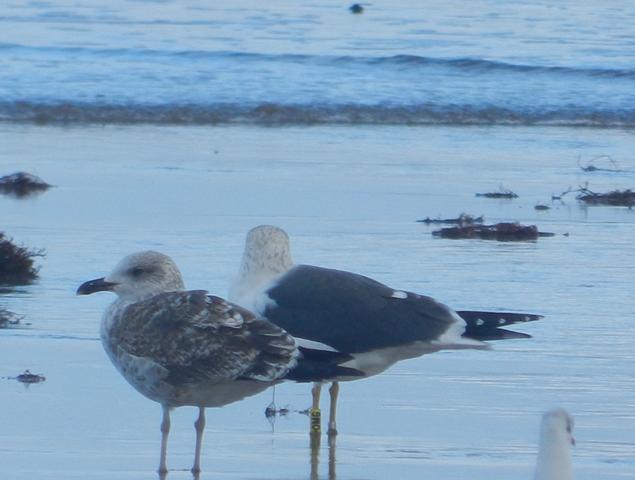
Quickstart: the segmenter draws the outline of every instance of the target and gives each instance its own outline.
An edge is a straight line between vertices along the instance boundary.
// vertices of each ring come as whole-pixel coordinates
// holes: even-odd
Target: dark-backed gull
[[[354,370],[336,365],[351,357],[297,348],[293,338],[279,327],[256,316],[247,310],[201,290],[185,291],[181,275],[175,263],[167,256],[157,252],[145,251],[127,256],[105,277],[83,283],[76,292],[82,295],[111,290],[118,296],[105,312],[101,326],[101,339],[108,356],[125,379],[142,394],[162,405],[163,415],[161,426],[162,437],[159,470],[162,474],[167,472],[166,461],[167,440],[170,427],[170,408],[187,405],[199,407],[199,416],[195,423],[196,433],[195,459],[192,472],[200,472],[200,456],[206,407],[219,407],[260,392],[282,379],[301,381],[317,381],[321,379],[360,374]]]
[[[306,265],[295,265],[291,259],[289,238],[285,231],[275,226],[263,225],[253,228],[247,235],[245,247],[239,272],[229,291],[230,300],[252,310],[288,331],[300,345],[321,348],[351,355],[354,359],[342,365],[362,371],[365,377],[380,373],[398,361],[445,349],[489,348],[483,340],[515,338],[528,338],[526,334],[500,328],[514,323],[536,320],[542,316],[520,313],[455,311],[430,297],[391,288],[370,278],[349,272]],[[336,406],[339,389],[338,380],[351,380],[355,377],[335,379],[330,389],[331,402],[329,420],[329,433],[336,434]],[[312,409],[318,416],[321,383],[316,383],[312,389],[313,398]]]
[[[541,425],[539,449],[536,467],[535,471],[534,480],[573,480],[570,449],[571,445],[575,445],[573,434],[574,419],[565,409],[557,408],[546,412],[543,416]]]

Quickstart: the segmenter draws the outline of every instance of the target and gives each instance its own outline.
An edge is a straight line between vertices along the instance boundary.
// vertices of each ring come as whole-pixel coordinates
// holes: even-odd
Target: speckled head
[[[163,292],[183,290],[184,286],[180,271],[172,259],[166,255],[153,251],[142,251],[124,257],[109,274],[105,277],[86,282],[77,289],[77,295],[89,294],[101,291],[111,291],[115,293],[121,298],[134,301],[149,297]]]
[[[293,266],[290,250],[290,244],[289,237],[285,231],[278,227],[270,225],[260,225],[250,230],[247,234],[242,262],[242,268],[251,271],[264,269],[280,273],[285,271]]]

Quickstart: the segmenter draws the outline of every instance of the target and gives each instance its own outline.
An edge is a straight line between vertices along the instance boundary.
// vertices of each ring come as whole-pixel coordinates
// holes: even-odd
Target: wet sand
[[[7,479],[154,479],[158,459],[160,408],[130,388],[108,361],[97,338],[100,315],[112,296],[74,297],[79,283],[107,272],[122,255],[149,247],[170,254],[181,267],[187,284],[223,296],[238,265],[246,230],[260,223],[275,223],[290,232],[295,261],[352,270],[401,288],[428,294],[457,308],[506,309],[543,313],[545,320],[518,328],[535,338],[497,343],[490,352],[446,352],[404,362],[378,377],[342,385],[337,446],[329,475],[329,448],[325,436],[312,470],[307,417],[294,413],[276,422],[274,432],[264,415],[272,391],[208,413],[202,478],[333,478],[346,479],[531,478],[541,412],[555,405],[566,407],[576,418],[577,445],[573,455],[576,479],[627,479],[635,469],[635,386],[633,378],[633,282],[635,215],[631,209],[608,207],[583,208],[571,197],[546,212],[535,212],[534,205],[584,181],[597,191],[634,187],[633,134],[616,130],[528,128],[245,128],[109,127],[63,128],[0,125],[0,174],[28,170],[56,187],[38,197],[22,200],[0,197],[4,231],[29,247],[46,249],[39,283],[0,296],[0,306],[25,316],[31,327],[0,331],[0,377],[14,376],[26,369],[46,375],[46,382],[26,388],[15,381],[0,380],[0,473]],[[488,222],[518,220],[558,234],[554,237],[519,243],[435,239],[429,233],[435,228],[414,222],[422,217],[453,217],[462,212],[485,216]],[[169,454],[170,479],[191,478],[195,411],[184,407],[174,414]],[[620,174],[580,172],[576,156],[613,155],[627,171]],[[276,388],[276,403],[300,411],[309,405],[308,386],[289,384]],[[496,190],[501,184],[521,195],[509,202],[474,197],[474,193]]]

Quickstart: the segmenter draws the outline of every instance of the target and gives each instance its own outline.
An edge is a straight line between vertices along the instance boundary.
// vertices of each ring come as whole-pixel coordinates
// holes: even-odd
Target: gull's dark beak
[[[79,286],[76,293],[78,295],[88,295],[96,292],[103,291],[112,291],[117,284],[118,283],[109,282],[105,281],[104,277],[88,281]]]
[[[574,437],[572,435],[570,438],[570,442],[572,446],[576,446],[576,441]]]

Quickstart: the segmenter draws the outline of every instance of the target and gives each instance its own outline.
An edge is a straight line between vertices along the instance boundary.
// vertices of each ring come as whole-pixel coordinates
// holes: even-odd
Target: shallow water
[[[397,287],[431,295],[457,308],[505,309],[543,313],[545,320],[519,327],[535,338],[502,342],[489,352],[444,352],[404,362],[378,377],[341,385],[338,442],[330,473],[326,437],[312,472],[307,417],[294,413],[277,421],[273,432],[262,411],[271,400],[271,391],[209,413],[201,478],[331,478],[348,479],[422,478],[531,479],[540,413],[556,404],[568,408],[576,419],[575,473],[578,480],[635,478],[635,381],[633,377],[633,282],[635,213],[627,208],[581,207],[572,196],[551,204],[550,195],[587,182],[594,191],[634,187],[633,132],[617,130],[510,127],[329,127],[268,129],[251,127],[102,127],[67,128],[1,125],[0,130],[0,166],[3,173],[28,169],[56,187],[27,201],[0,197],[4,231],[26,246],[46,249],[39,283],[0,296],[0,306],[24,315],[30,327],[0,331],[0,377],[14,376],[27,368],[48,378],[28,388],[12,380],[0,380],[0,472],[5,479],[68,479],[155,478],[159,441],[160,407],[137,394],[112,368],[97,339],[100,314],[112,298],[106,294],[77,298],[73,292],[82,281],[104,275],[127,252],[150,248],[170,254],[181,267],[188,286],[224,295],[239,263],[245,231],[260,223],[274,223],[291,233],[295,261],[358,271]],[[414,221],[427,216],[453,217],[462,212],[485,216],[488,222],[517,220],[557,234],[534,242],[451,241],[431,237],[431,228]],[[193,450],[193,409],[176,410],[168,455],[172,479],[187,478]],[[578,154],[584,159],[606,153],[621,161],[624,173],[583,173],[577,166]],[[276,389],[277,404],[299,411],[309,406],[308,386],[285,384]],[[474,193],[497,190],[501,184],[521,195],[511,202],[476,198]],[[553,205],[547,213],[533,210],[539,201]]]
[[[210,124],[227,123],[268,124],[532,124],[604,126],[635,126],[635,77],[632,27],[635,15],[632,1],[573,2],[477,0],[467,12],[453,2],[408,0],[370,4],[363,15],[351,15],[340,0],[308,2],[237,0],[230,2],[201,2],[197,0],[93,0],[89,2],[11,0],[0,5],[0,120],[33,122]]]

